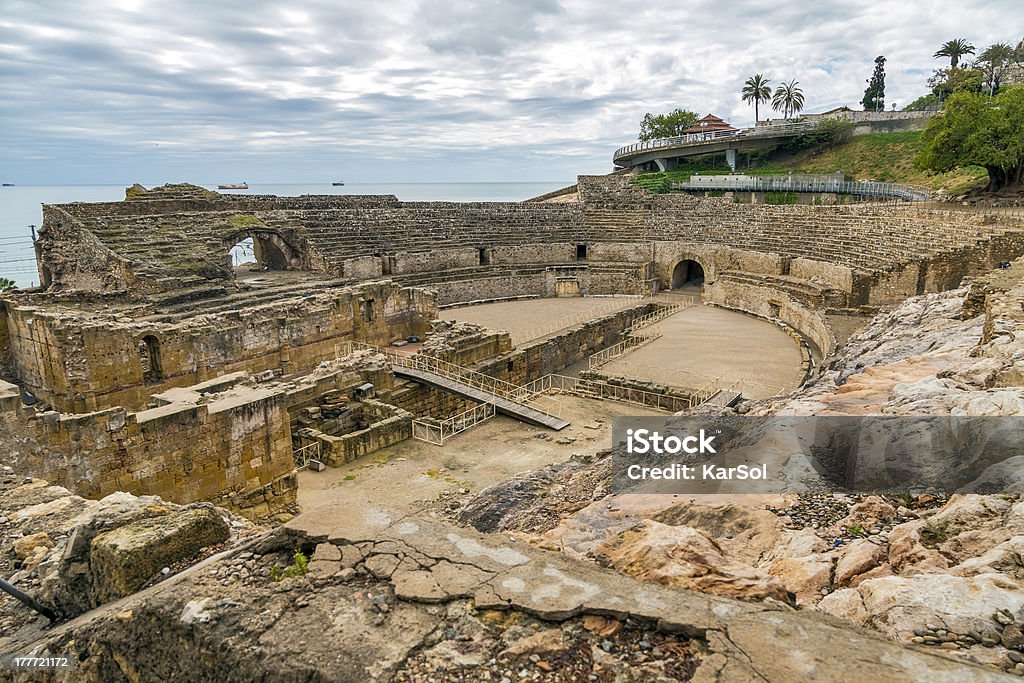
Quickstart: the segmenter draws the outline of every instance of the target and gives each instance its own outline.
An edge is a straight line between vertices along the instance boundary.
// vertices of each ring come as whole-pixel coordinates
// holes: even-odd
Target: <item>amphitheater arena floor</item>
[[[410,439],[358,460],[320,472],[299,472],[298,502],[305,513],[338,499],[349,502],[354,513],[359,513],[370,505],[385,505],[391,508],[411,509],[429,506],[442,492],[463,489],[476,493],[517,473],[568,460],[574,453],[594,454],[611,446],[611,421],[612,417],[666,414],[640,406],[568,396],[557,398],[558,413],[571,424],[560,432],[542,429],[499,415],[451,439],[443,447]],[[552,411],[555,404],[547,403],[538,407]]]
[[[772,323],[747,315],[709,306],[693,306],[657,323],[663,333],[662,337],[601,367],[603,374],[623,375],[688,388],[698,388],[718,377],[725,384],[743,381],[744,395],[751,398],[762,398],[796,389],[801,377],[799,348],[791,337]],[[508,330],[517,345],[583,321],[581,316],[598,315],[638,303],[639,299],[594,297],[590,298],[548,298],[486,304],[448,309],[442,312],[442,318],[475,323],[491,328]]]
[[[644,299],[632,297],[574,297],[570,298],[540,298],[456,307],[441,311],[441,319],[473,323],[492,329],[508,331],[517,346],[546,336],[593,318],[642,303]]]

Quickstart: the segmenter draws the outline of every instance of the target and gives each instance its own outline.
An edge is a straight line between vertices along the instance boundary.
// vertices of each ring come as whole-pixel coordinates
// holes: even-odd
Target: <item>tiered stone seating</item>
[[[190,300],[212,297],[232,306],[233,277],[226,258],[226,240],[251,223],[274,230],[325,275],[342,276],[350,259],[420,255],[418,270],[391,276],[405,284],[418,285],[507,276],[538,275],[567,259],[564,249],[545,261],[546,245],[670,241],[712,244],[840,264],[869,277],[938,256],[986,246],[989,241],[1020,233],[1020,227],[957,211],[915,211],[892,205],[780,206],[735,204],[725,199],[700,199],[685,195],[652,195],[627,187],[601,195],[581,184],[581,203],[490,203],[400,202],[393,197],[216,197],[194,193],[185,199],[173,200],[173,193],[159,193],[149,200],[63,207],[139,276],[168,291],[187,290],[178,297],[165,297],[158,306],[169,316],[188,309]],[[453,267],[442,257],[433,266],[428,255],[439,250],[526,246],[542,247],[524,263]],[[766,283],[808,301],[820,300],[824,292],[818,285],[794,278],[731,271],[722,275],[736,282]],[[635,274],[647,264],[606,262],[587,258],[588,269]],[[277,295],[294,294],[286,286]]]

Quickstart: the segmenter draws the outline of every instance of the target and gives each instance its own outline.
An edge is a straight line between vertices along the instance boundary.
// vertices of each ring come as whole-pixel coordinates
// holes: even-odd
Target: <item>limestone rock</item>
[[[834,526],[840,533],[844,530],[853,527],[860,527],[864,529],[870,529],[884,524],[896,516],[896,509],[879,496],[872,496],[854,505],[847,516]]]
[[[712,538],[731,555],[753,565],[763,556],[782,542],[781,525],[778,517],[770,511],[737,504],[709,505],[680,504],[659,512],[652,516],[653,520],[673,526],[686,526],[697,530],[707,537]]]
[[[1010,539],[979,556],[968,559],[951,569],[950,573],[960,576],[974,576],[980,574],[996,572],[1003,573],[1014,579],[1024,581],[1024,535],[1015,536]]]
[[[94,575],[97,599],[102,602],[121,597],[135,591],[163,567],[192,556],[204,547],[225,541],[229,536],[229,528],[223,517],[211,506],[202,506],[169,515],[142,519],[96,536],[91,542],[91,570]]]
[[[818,608],[833,615],[848,618],[877,629],[894,638],[908,640],[914,635],[914,631],[932,624],[956,633],[982,632],[992,627],[992,614],[1001,608],[1020,616],[1024,608],[1024,586],[999,574],[985,574],[972,577],[961,577],[934,573],[909,576],[895,576],[862,581],[856,588],[838,591],[820,601]],[[864,612],[860,613],[854,594],[861,600]]]
[[[866,539],[856,539],[847,545],[844,553],[837,563],[835,569],[834,583],[838,586],[845,586],[854,578],[880,565],[886,559],[886,552],[884,548]]]
[[[13,548],[16,556],[23,561],[23,568],[30,570],[36,567],[45,556],[48,550],[54,546],[54,542],[46,532],[39,532],[17,539],[13,543]]]
[[[889,536],[889,543],[888,560],[894,571],[901,574],[906,574],[927,571],[943,570],[949,568],[949,562],[937,549],[925,547],[920,531],[925,523],[922,519],[895,526]]]
[[[695,529],[683,526],[671,526],[650,520],[646,520],[635,527],[611,538],[598,548],[598,556],[619,570],[642,579],[656,581],[667,585],[720,595],[756,599],[771,598],[785,602],[790,601],[786,588],[780,579],[765,572],[727,557],[719,545]]]
[[[862,626],[867,625],[870,616],[865,606],[860,592],[851,588],[837,590],[822,598],[818,604],[817,609],[828,614],[847,620]]]
[[[552,628],[521,638],[513,643],[500,654],[512,657],[523,655],[535,654],[541,656],[547,656],[564,652],[566,648],[562,631],[556,628]]]
[[[823,588],[827,588],[831,582],[832,563],[825,558],[813,556],[792,558],[784,558],[777,560],[770,565],[768,571],[771,575],[776,576],[781,580],[786,590],[796,595],[798,605],[811,604],[821,598]]]

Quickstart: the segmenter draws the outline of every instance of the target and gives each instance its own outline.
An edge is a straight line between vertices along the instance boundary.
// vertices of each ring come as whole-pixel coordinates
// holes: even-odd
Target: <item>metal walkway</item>
[[[394,363],[393,370],[395,375],[444,389],[482,403],[493,404],[498,412],[531,424],[545,427],[558,431],[566,427],[570,423],[565,420],[483,389],[441,374],[427,370]]]
[[[720,389],[701,404],[702,406],[731,407],[737,403],[741,397],[741,393],[731,389]]]

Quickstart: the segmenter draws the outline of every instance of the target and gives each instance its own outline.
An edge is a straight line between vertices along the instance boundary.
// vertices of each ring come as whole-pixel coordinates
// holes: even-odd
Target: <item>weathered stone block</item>
[[[162,568],[192,556],[204,547],[225,541],[230,535],[229,527],[220,513],[210,507],[197,507],[172,514],[139,520],[97,536],[92,540],[90,556],[91,571],[95,579],[98,600],[103,602],[123,596],[135,591]]]

